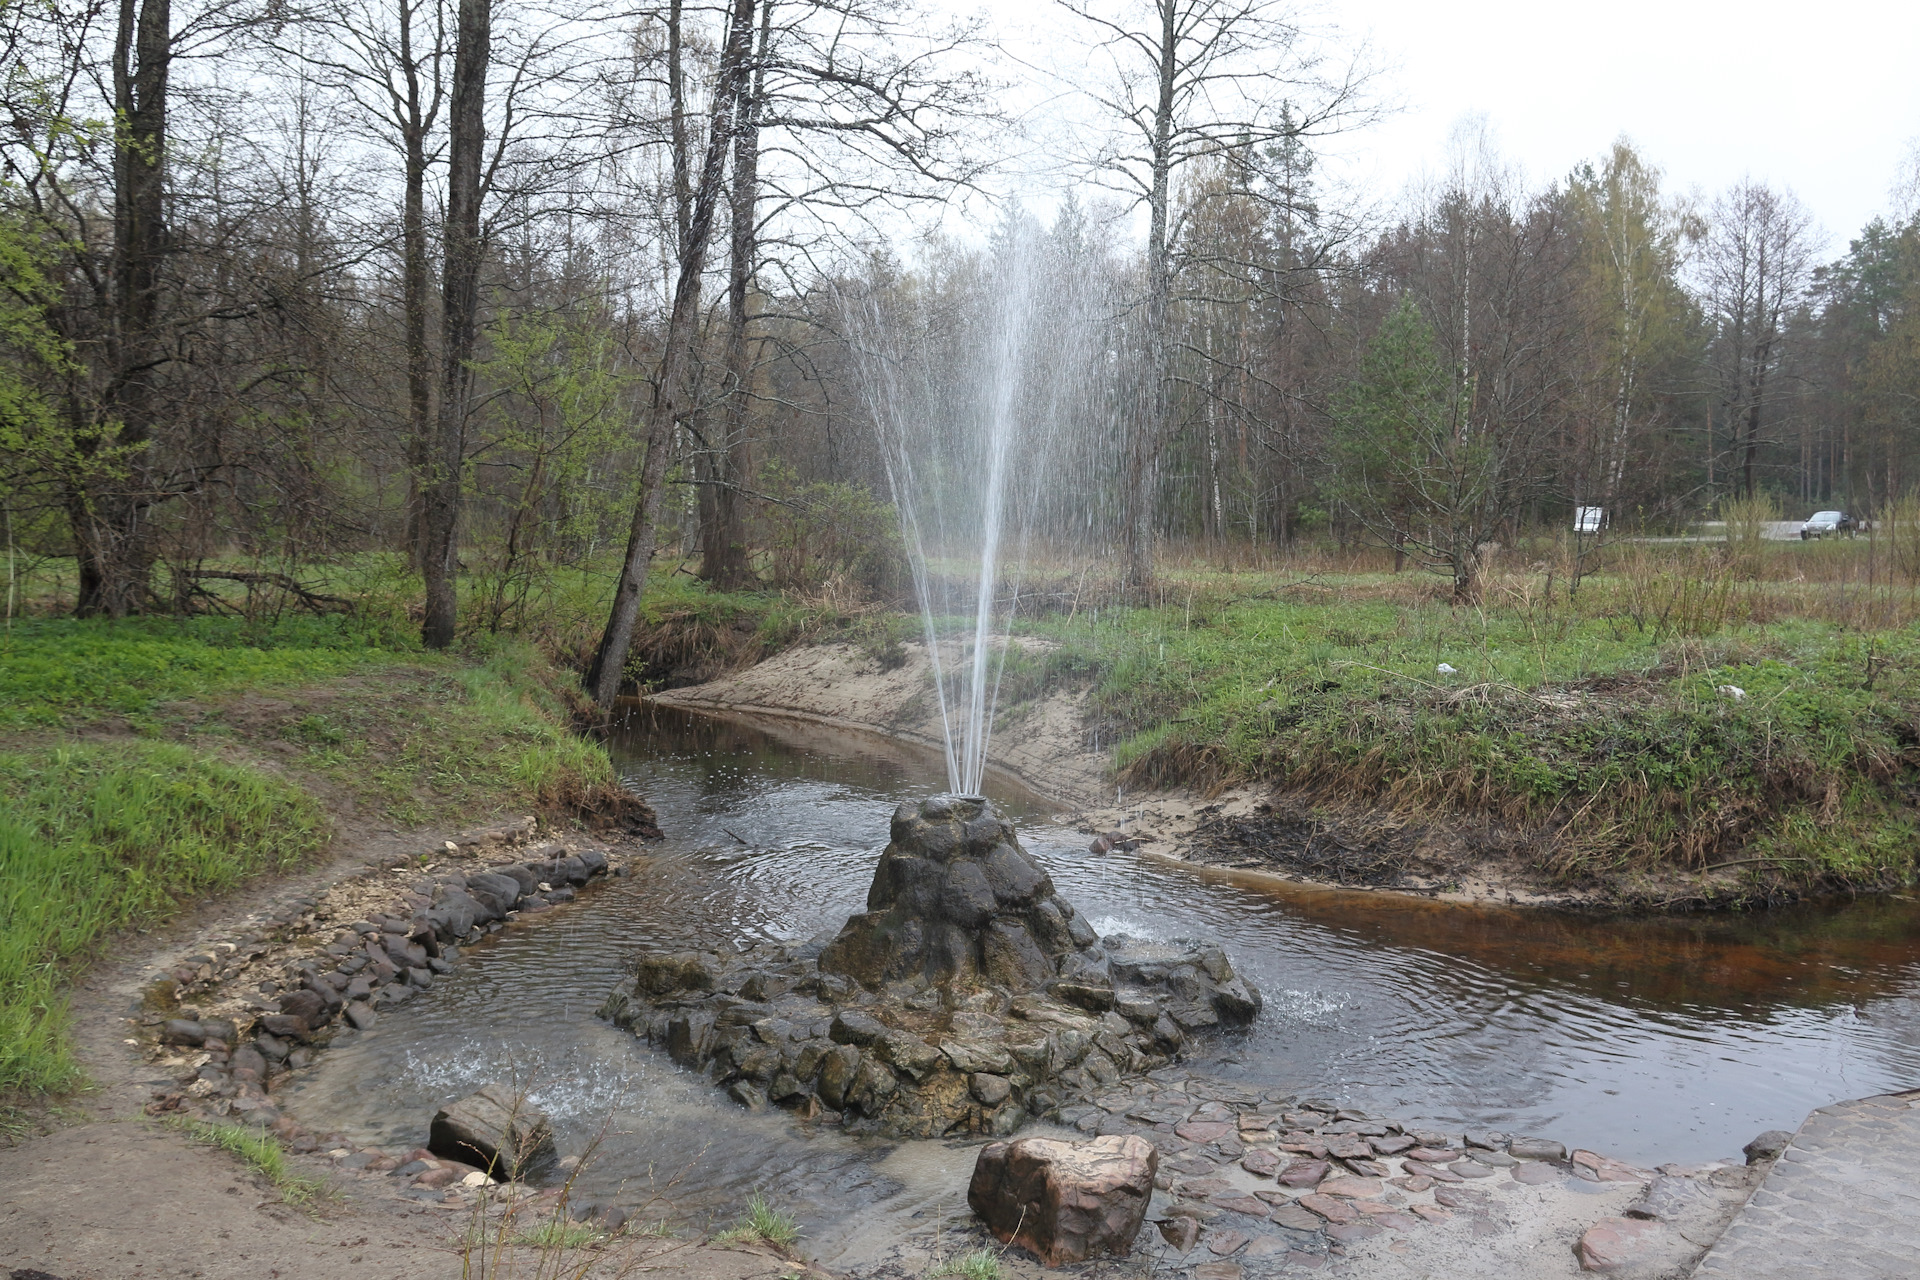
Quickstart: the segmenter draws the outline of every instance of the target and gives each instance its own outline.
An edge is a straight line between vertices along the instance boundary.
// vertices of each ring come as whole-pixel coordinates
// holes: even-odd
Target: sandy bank
[[[1522,850],[1495,837],[1440,824],[1415,828],[1384,813],[1360,808],[1336,811],[1291,804],[1260,786],[1233,787],[1207,797],[1188,790],[1128,791],[1113,782],[1111,752],[1095,749],[1086,690],[1060,690],[1002,711],[990,740],[989,769],[1060,806],[1089,837],[1119,832],[1134,850],[1149,856],[1304,885],[1403,892],[1443,901],[1557,906],[1587,905],[1600,897],[1542,884],[1525,864]],[[649,695],[652,703],[712,712],[781,717],[891,737],[940,752],[945,737],[925,645],[908,644],[906,663],[891,668],[853,644],[830,644],[789,649],[748,668],[700,684]],[[1339,855],[1365,845],[1385,850],[1385,858],[1360,865]]]

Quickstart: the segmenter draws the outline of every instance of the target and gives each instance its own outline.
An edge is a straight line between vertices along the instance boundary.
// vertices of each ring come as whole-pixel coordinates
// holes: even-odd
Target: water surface
[[[1639,919],[1447,905],[1397,895],[1318,890],[1123,854],[1100,857],[1037,796],[990,782],[988,788],[1071,901],[1101,930],[1218,938],[1267,999],[1251,1031],[1208,1047],[1203,1067],[1443,1128],[1468,1124],[1548,1136],[1641,1163],[1729,1156],[1763,1128],[1793,1128],[1808,1109],[1835,1100],[1920,1084],[1920,902],[1909,896],[1813,904],[1753,915]],[[577,1151],[608,1127],[582,1190],[684,1219],[735,1213],[748,1191],[771,1186],[801,1211],[820,1257],[851,1259],[892,1220],[954,1205],[971,1152],[945,1143],[866,1143],[777,1115],[752,1116],[591,1013],[634,948],[807,938],[859,909],[894,806],[944,787],[940,757],[873,737],[790,722],[719,719],[662,708],[637,710],[615,744],[621,770],[656,807],[668,840],[651,848],[635,874],[469,949],[458,970],[359,1041],[328,1052],[289,1097],[302,1120],[371,1141],[421,1141],[434,1108],[510,1069],[534,1073],[536,1095],[557,1117],[563,1148]]]

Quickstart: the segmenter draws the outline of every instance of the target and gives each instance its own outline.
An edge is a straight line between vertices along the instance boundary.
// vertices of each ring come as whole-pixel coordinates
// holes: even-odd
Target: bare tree
[[[1778,387],[1768,385],[1783,356],[1782,340],[1788,316],[1804,299],[1812,266],[1811,217],[1795,196],[1744,179],[1715,201],[1708,215],[1708,232],[1701,258],[1706,298],[1716,327],[1718,395],[1737,450],[1744,496],[1754,498],[1758,491],[1756,464],[1763,442],[1763,424],[1779,395]]]
[[[1058,0],[1088,27],[1111,70],[1104,83],[1082,87],[1112,123],[1106,144],[1091,159],[1098,179],[1148,211],[1145,290],[1141,305],[1143,365],[1124,445],[1123,541],[1125,582],[1137,589],[1150,581],[1159,462],[1171,428],[1171,351],[1169,316],[1176,268],[1173,181],[1185,167],[1201,159],[1323,135],[1356,125],[1369,116],[1365,72],[1359,59],[1331,69],[1294,13],[1275,0]]]

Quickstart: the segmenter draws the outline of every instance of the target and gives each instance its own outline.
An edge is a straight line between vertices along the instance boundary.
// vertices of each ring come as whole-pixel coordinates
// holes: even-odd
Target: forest
[[[1920,485],[1920,205],[1862,227],[1834,254],[1793,192],[1750,180],[1708,195],[1677,191],[1628,139],[1555,178],[1523,180],[1470,122],[1422,182],[1377,205],[1323,179],[1318,148],[1378,116],[1379,77],[1276,3],[1062,0],[1085,42],[1067,59],[1083,128],[1039,201],[994,195],[997,169],[1032,141],[1031,120],[1004,105],[1027,60],[1000,57],[980,26],[899,0],[733,0],[728,4],[491,6],[490,0],[9,0],[0,10],[7,74],[0,213],[0,469],[10,606],[93,616],[339,607],[374,588],[401,597],[426,646],[529,625],[563,607],[595,616],[575,655],[602,703],[618,690],[649,574],[692,574],[717,588],[903,590],[885,419],[911,402],[921,430],[972,411],[986,362],[1015,350],[1030,441],[1029,528],[1129,591],[1149,589],[1160,557],[1364,550],[1449,576],[1455,601],[1475,599],[1488,549],[1563,534],[1581,507],[1606,511],[1600,538],[1683,536],[1706,520],[1792,518],[1833,507],[1884,525]],[[957,433],[932,430],[925,452],[932,484],[969,466]],[[987,210],[958,232],[952,209]]]

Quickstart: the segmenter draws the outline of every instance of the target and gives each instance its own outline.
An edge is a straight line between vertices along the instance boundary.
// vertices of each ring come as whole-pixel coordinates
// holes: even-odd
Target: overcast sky
[[[1873,216],[1891,211],[1890,191],[1920,131],[1920,1],[1832,0],[1824,4],[1687,0],[1618,0],[1606,5],[1553,5],[1531,0],[1338,0],[1315,11],[1374,50],[1384,93],[1402,105],[1388,120],[1336,145],[1352,178],[1377,199],[1391,199],[1422,172],[1442,169],[1448,137],[1461,120],[1482,114],[1503,155],[1539,184],[1563,174],[1582,159],[1598,157],[1622,133],[1666,173],[1669,190],[1712,193],[1746,175],[1791,188],[1811,210],[1833,255]],[[987,0],[987,13],[1013,48],[1057,69],[1067,51],[1056,7],[1047,0]]]

